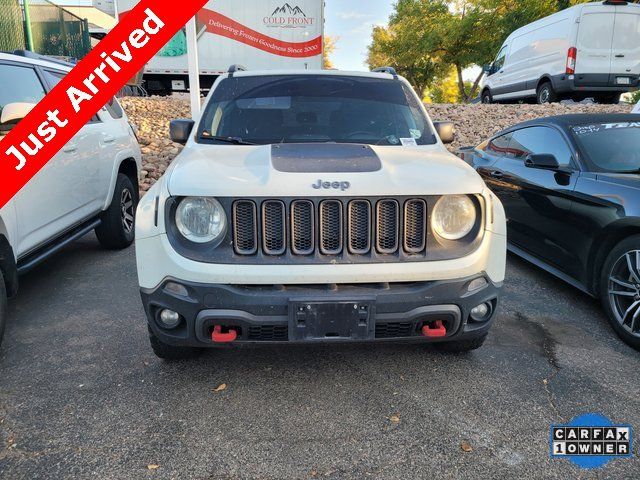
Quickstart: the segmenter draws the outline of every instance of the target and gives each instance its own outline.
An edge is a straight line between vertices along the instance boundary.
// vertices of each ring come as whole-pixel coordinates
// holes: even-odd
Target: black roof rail
[[[373,72],[376,73],[383,73],[393,75],[395,79],[398,79],[398,75],[396,70],[392,67],[386,66],[387,67],[382,67],[374,69]]]
[[[247,68],[243,66],[238,64],[233,64],[235,65],[231,65],[228,70],[229,76],[229,77],[233,77],[234,73],[243,71],[247,71]]]
[[[11,54],[25,58],[43,61],[60,65],[67,67],[73,67],[76,66],[72,63],[68,62],[52,57],[45,55],[41,55],[31,51],[25,50],[14,50]]]

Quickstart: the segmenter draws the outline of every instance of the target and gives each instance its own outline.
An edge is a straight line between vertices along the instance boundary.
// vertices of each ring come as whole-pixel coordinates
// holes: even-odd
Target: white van
[[[487,74],[481,93],[482,103],[515,101],[536,98],[538,104],[552,103],[564,99],[582,100],[591,97],[600,103],[618,103],[621,94],[637,89],[640,85],[640,5],[620,0],[606,1],[577,5],[528,25],[512,33],[505,42],[493,64],[484,68]]]

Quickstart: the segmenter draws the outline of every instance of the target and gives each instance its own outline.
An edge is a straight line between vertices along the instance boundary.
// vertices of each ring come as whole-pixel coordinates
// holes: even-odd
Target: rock
[[[464,146],[476,146],[494,134],[517,123],[547,116],[575,113],[627,113],[631,111],[632,105],[615,105],[557,104],[541,106],[537,105],[481,105],[427,104],[426,108],[433,121],[454,121],[457,132],[456,141],[447,147],[453,152]],[[189,100],[169,97],[153,97],[149,98],[127,97],[120,100],[131,122],[138,127],[138,135],[142,149],[143,157],[142,183],[140,187],[142,195],[164,174],[171,163],[184,147],[171,141],[169,137],[169,123],[172,119],[191,118]]]

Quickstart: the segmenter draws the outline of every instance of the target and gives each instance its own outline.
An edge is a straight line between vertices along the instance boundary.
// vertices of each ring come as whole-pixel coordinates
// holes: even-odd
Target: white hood
[[[272,152],[278,150],[270,145],[260,146],[208,145],[189,143],[167,173],[167,186],[171,196],[263,197],[299,197],[330,196],[334,197],[466,194],[481,194],[484,189],[484,182],[472,168],[439,145],[415,147],[384,146],[358,147],[369,150],[369,156],[375,159],[376,168],[358,172],[358,167],[317,172],[317,167],[306,171],[284,171],[276,166]],[[302,162],[307,153],[312,156],[321,153],[326,144],[297,145]],[[342,188],[317,189],[313,188],[319,181],[332,183],[338,182]],[[295,158],[288,157],[289,165],[295,165]],[[345,164],[354,164],[347,158]]]

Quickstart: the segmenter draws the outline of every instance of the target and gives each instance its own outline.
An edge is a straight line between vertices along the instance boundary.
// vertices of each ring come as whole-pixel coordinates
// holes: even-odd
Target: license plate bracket
[[[289,337],[291,341],[323,341],[366,340],[375,338],[375,326],[373,318],[374,301],[361,301],[310,302],[298,301],[290,302]]]

